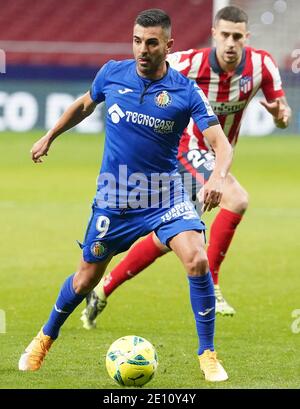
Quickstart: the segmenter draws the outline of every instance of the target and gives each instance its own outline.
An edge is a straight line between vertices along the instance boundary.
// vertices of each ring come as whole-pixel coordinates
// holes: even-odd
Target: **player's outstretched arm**
[[[232,162],[232,148],[220,125],[214,125],[202,132],[204,136],[216,154],[216,161],[214,170],[209,179],[197,195],[200,202],[203,202],[203,206],[202,211],[211,210],[219,205],[222,197],[224,183]]]
[[[79,123],[93,112],[97,104],[93,101],[90,95],[90,92],[87,93],[75,100],[59,119],[53,128],[51,129],[41,138],[33,145],[31,150],[32,160],[36,163],[42,162],[41,156],[46,156],[49,149],[54,139],[64,132],[70,129]]]
[[[261,105],[263,105],[272,116],[277,127],[283,129],[287,128],[290,122],[292,114],[292,111],[288,104],[287,100],[286,100],[285,96],[282,96],[270,102],[264,101],[260,101]]]

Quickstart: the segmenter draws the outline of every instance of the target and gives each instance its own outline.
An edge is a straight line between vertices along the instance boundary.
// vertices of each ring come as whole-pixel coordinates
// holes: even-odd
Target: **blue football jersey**
[[[176,157],[180,138],[191,117],[202,131],[213,125],[218,124],[218,120],[204,94],[197,84],[170,67],[164,77],[158,80],[150,80],[137,75],[135,59],[122,61],[110,61],[103,66],[94,79],[91,89],[91,97],[97,104],[105,100],[106,106],[106,135],[104,153],[98,183],[96,198],[96,203],[101,206],[105,200],[106,207],[122,201],[124,207],[128,193],[139,185],[139,193],[146,196],[153,193],[153,187],[150,183],[153,174],[165,174],[170,175],[177,174],[177,161]],[[178,178],[173,189],[182,189],[182,185]],[[108,199],[107,194],[113,194]]]

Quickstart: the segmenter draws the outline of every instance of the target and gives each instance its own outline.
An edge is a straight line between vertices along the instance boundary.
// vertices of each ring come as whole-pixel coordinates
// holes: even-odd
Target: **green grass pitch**
[[[120,336],[135,334],[145,337],[156,346],[159,357],[159,367],[156,375],[147,388],[300,388],[300,333],[292,333],[292,311],[300,308],[300,277],[299,273],[300,237],[300,138],[291,136],[258,138],[241,138],[235,153],[233,172],[250,194],[250,207],[238,231],[224,265],[220,281],[225,295],[237,310],[235,318],[216,318],[216,348],[230,377],[229,381],[218,385],[206,383],[200,373],[196,356],[197,342],[192,312],[190,308],[186,275],[179,261],[171,253],[160,259],[146,271],[124,285],[111,296],[108,306],[99,320],[97,329],[89,332],[82,328],[79,318],[82,307],[78,307],[62,329],[60,338],[54,345],[41,370],[35,373],[22,373],[17,370],[19,356],[47,318],[63,280],[76,270],[81,251],[74,240],[82,240],[88,219],[103,148],[103,137],[68,133],[57,140],[43,164],[32,164],[29,153],[32,143],[42,135],[38,131],[26,134],[0,133],[0,275],[0,309],[6,313],[6,333],[0,334],[1,349],[0,388],[119,388],[108,376],[105,367],[105,354],[110,344]],[[204,219],[209,224],[214,214],[207,214]],[[112,260],[111,266],[116,265],[121,255]]]

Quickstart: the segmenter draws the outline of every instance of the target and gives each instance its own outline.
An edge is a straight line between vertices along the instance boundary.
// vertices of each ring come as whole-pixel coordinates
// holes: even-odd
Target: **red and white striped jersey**
[[[187,51],[174,53],[168,56],[168,60],[171,66],[189,78],[195,80],[202,89],[207,97],[230,143],[234,146],[237,141],[243,114],[248,104],[260,88],[263,92],[265,97],[269,101],[284,95],[281,84],[281,80],[278,68],[275,63],[270,54],[265,51],[255,49],[251,47],[245,47],[243,51],[241,62],[234,72],[228,73],[223,71],[220,67],[217,61],[215,48],[193,49]],[[186,152],[192,149],[201,149],[208,150],[209,147],[200,131],[191,119],[181,139],[178,157],[182,153]]]

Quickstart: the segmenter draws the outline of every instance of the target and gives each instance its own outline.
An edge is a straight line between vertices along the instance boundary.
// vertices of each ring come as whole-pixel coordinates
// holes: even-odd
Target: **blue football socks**
[[[200,355],[207,349],[214,351],[215,306],[215,302],[214,287],[210,271],[208,273],[203,276],[188,276],[190,289],[190,297],[192,308],[194,313],[199,341],[199,346],[198,355]]]
[[[49,336],[53,339],[57,338],[61,327],[66,320],[73,311],[82,301],[85,297],[85,295],[76,294],[73,288],[73,280],[74,274],[67,278],[62,287],[56,302],[48,320],[43,329],[44,334]]]

